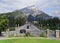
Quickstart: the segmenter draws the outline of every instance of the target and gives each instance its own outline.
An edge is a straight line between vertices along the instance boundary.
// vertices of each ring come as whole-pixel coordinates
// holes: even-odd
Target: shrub
[[[26,34],[25,36],[31,36],[29,32],[27,33]]]
[[[40,35],[40,37],[46,37],[45,33],[43,31]]]

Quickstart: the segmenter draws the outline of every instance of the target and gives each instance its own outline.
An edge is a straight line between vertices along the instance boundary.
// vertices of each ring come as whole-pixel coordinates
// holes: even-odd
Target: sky
[[[60,0],[0,0],[0,13],[13,12],[11,11],[22,9],[22,8],[34,5],[39,8],[39,9],[52,16],[55,16],[60,17]]]

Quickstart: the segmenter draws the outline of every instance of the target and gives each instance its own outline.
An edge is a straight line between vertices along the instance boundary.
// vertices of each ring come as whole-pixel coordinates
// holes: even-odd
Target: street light
[[[50,24],[47,24],[47,29],[49,25]]]
[[[58,25],[58,31],[59,29],[59,23]]]
[[[56,26],[59,31],[59,24],[57,22]]]

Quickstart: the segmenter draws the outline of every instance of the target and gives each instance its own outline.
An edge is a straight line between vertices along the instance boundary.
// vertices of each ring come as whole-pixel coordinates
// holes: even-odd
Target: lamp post
[[[58,31],[59,29],[59,23],[58,25]]]
[[[47,24],[47,29],[49,25],[50,24]]]
[[[41,26],[42,28],[42,23]]]
[[[57,30],[59,30],[59,24],[58,23],[56,24]]]

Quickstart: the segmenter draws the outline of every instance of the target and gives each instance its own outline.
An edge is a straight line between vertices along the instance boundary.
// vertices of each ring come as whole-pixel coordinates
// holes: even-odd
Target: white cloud
[[[54,5],[60,4],[58,1],[59,0],[54,0],[50,3],[56,4]]]
[[[8,5],[13,7],[14,8],[18,9],[23,7],[26,6],[32,5],[36,3],[38,1],[36,0],[5,0],[3,1],[7,3],[5,4],[9,4]]]
[[[60,14],[60,10],[52,10],[52,12],[55,16],[59,16]]]
[[[39,9],[45,12],[50,15],[54,16],[58,16],[59,18],[60,14],[60,0],[43,0],[45,1],[41,0],[43,1],[40,3],[38,3],[38,7],[41,8]]]
[[[28,6],[35,5],[33,4],[37,3],[38,0],[2,0],[0,3],[0,13],[4,12],[13,11],[14,10],[23,8]],[[10,10],[11,9],[13,10]]]
[[[0,5],[0,13],[13,11],[17,9],[19,9],[29,6],[34,5],[34,4],[42,10],[48,14],[55,16],[60,16],[60,0],[1,0]]]

